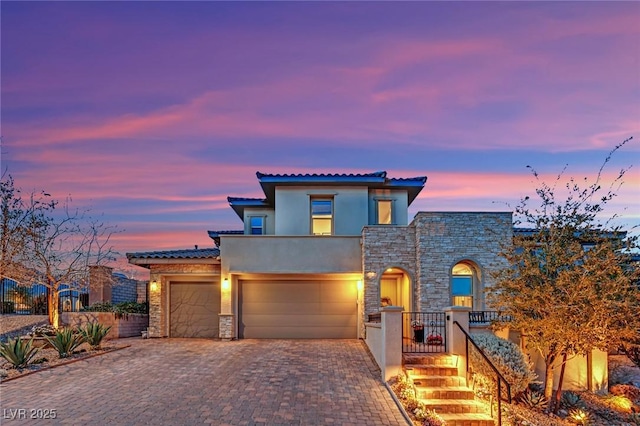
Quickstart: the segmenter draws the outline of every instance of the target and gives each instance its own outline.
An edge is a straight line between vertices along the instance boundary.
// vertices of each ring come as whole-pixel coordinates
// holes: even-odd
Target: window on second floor
[[[377,224],[393,224],[392,209],[392,200],[377,200]]]
[[[264,217],[260,216],[251,216],[250,219],[250,226],[249,233],[252,235],[263,235],[264,233]]]
[[[326,198],[313,198],[311,201],[311,233],[314,235],[333,235],[333,200]]]

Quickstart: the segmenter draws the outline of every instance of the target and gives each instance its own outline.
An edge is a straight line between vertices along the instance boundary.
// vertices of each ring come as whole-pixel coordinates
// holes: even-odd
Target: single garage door
[[[357,294],[356,283],[352,281],[314,281],[308,280],[284,281],[249,280],[240,282],[239,307],[239,338],[357,338]]]
[[[171,282],[170,295],[170,337],[219,337],[220,288],[219,283],[203,282]]]

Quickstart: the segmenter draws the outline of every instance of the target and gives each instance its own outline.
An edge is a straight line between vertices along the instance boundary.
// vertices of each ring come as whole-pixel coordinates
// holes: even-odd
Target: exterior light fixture
[[[154,292],[158,290],[158,284],[156,280],[152,280],[150,284],[150,289],[153,293]]]
[[[377,273],[373,271],[370,271],[365,274],[367,279],[374,279],[377,275]]]
[[[230,289],[230,285],[229,280],[228,278],[224,278],[222,284],[222,289],[226,291],[228,291]]]

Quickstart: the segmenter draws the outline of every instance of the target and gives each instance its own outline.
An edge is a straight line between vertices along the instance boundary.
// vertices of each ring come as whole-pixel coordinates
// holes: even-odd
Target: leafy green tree
[[[616,195],[627,169],[623,169],[608,189],[604,190],[601,185],[603,171],[614,153],[632,139],[627,139],[612,150],[603,163],[594,182],[569,180],[565,185],[565,198],[555,195],[564,173],[559,174],[553,187],[541,181],[537,172],[531,169],[538,184],[536,191],[539,205],[532,207],[530,197],[523,198],[515,209],[516,225],[528,226],[527,230],[515,233],[512,244],[505,247],[502,254],[511,266],[496,273],[496,284],[487,295],[488,305],[511,317],[511,327],[522,331],[526,344],[541,355],[545,363],[544,394],[549,399],[553,394],[555,369],[566,362],[568,356],[585,354],[594,349],[606,350],[619,344],[624,340],[636,337],[640,328],[640,295],[636,284],[639,276],[638,265],[630,262],[630,253],[638,247],[637,237],[623,231],[621,227],[613,224],[614,216],[604,221],[600,219],[605,207]]]

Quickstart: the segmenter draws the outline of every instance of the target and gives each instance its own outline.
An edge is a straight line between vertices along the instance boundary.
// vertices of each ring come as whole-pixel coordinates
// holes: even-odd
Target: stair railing
[[[497,408],[498,426],[502,426],[502,420],[501,401],[503,400],[502,395],[502,385],[506,386],[507,398],[504,400],[511,404],[512,399],[511,394],[511,386],[502,375],[484,352],[473,340],[471,337],[457,321],[453,322],[466,337],[465,346],[466,372],[468,377],[470,368],[469,355],[469,345],[470,343],[490,367],[496,375],[497,389]],[[490,400],[491,412],[491,417],[494,417],[493,408],[493,404]]]

